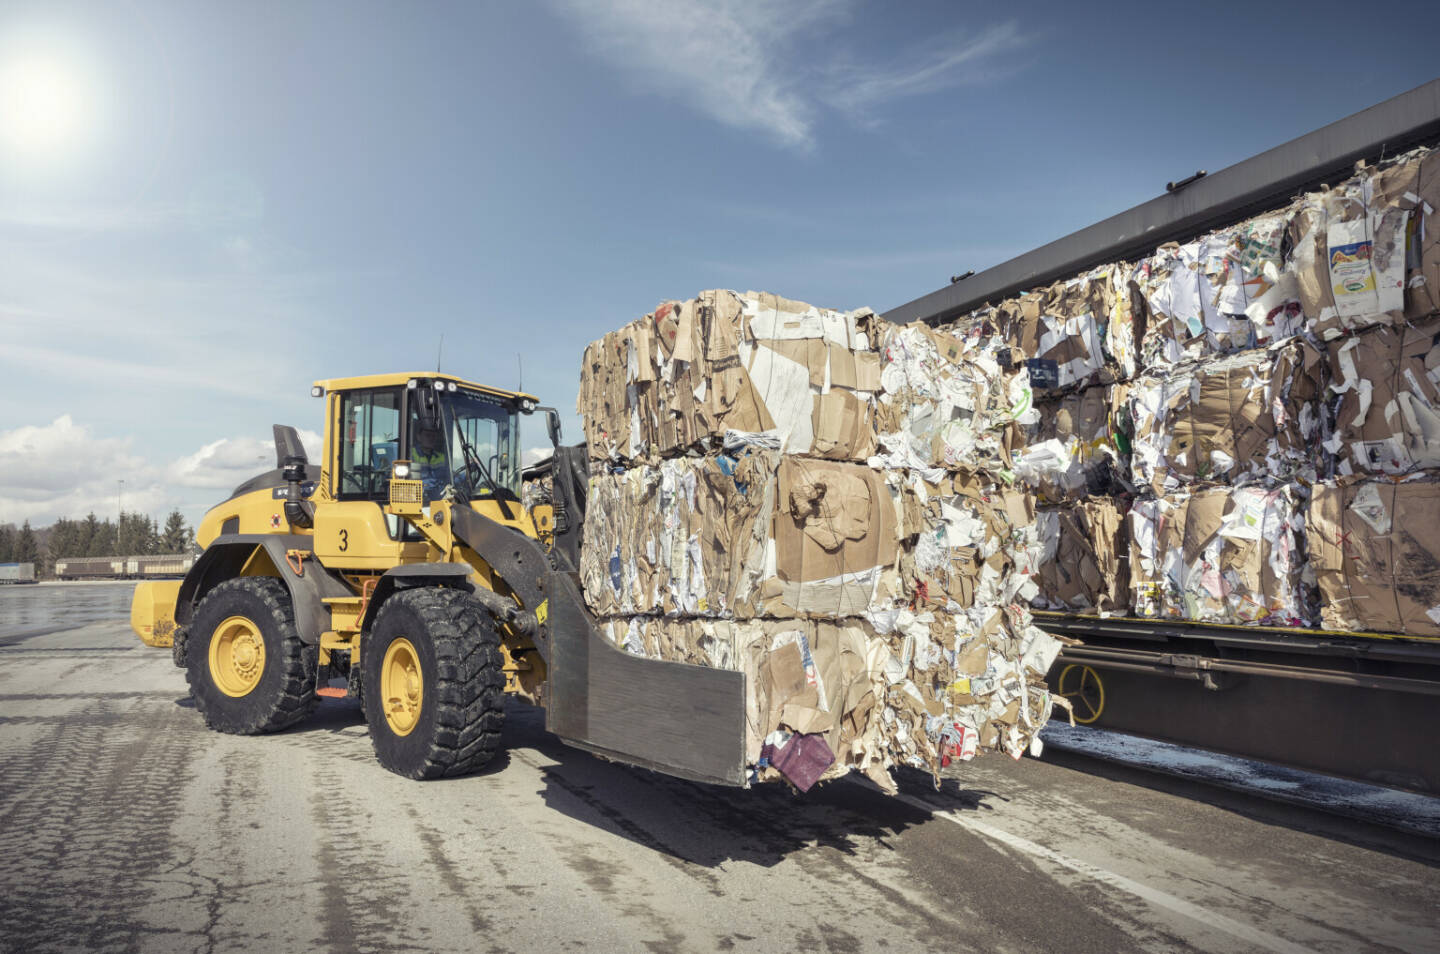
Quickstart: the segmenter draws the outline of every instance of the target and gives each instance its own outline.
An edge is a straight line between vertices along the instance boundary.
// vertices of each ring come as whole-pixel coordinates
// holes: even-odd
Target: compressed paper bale
[[[608,468],[592,468],[579,569],[586,600],[607,636],[627,651],[656,658],[741,670],[747,674],[747,755],[754,782],[787,778],[799,788],[857,769],[890,788],[889,770],[901,764],[938,770],[947,760],[995,749],[1019,758],[1050,714],[1044,678],[1061,643],[1032,625],[1025,603],[1032,597],[1039,547],[1031,495],[993,485],[1031,399],[1024,365],[1003,366],[1011,351],[991,335],[957,337],[918,325],[901,328],[876,323],[867,313],[826,313],[767,295],[713,292],[687,303],[674,303],[588,348],[579,404]],[[858,455],[868,440],[882,445],[863,464],[826,457]],[[716,333],[733,362],[713,362]],[[763,428],[738,427],[736,413],[750,414]],[[739,397],[711,406],[718,388]],[[810,431],[795,423],[810,407]]]
[[[875,604],[887,571],[895,565],[900,544],[898,507],[881,474],[862,465],[786,456],[747,448],[739,454],[669,460],[591,479],[580,571],[587,602],[596,615],[682,614],[689,616],[732,614],[739,618],[817,615],[836,618],[863,614]]]
[[[842,313],[760,292],[705,291],[692,300],[664,302],[653,313],[591,344],[586,350],[577,402],[592,459],[628,462],[652,460],[696,449],[718,450],[727,436],[789,452],[836,459],[865,460],[873,451],[873,397],[878,385],[879,358],[864,327],[871,318],[869,310]]]
[[[794,735],[819,736],[835,759],[820,778],[834,778],[856,769],[893,791],[889,770],[900,764],[940,772],[948,738],[969,731],[978,750],[1003,751],[1018,759],[1048,718],[1050,705],[1044,677],[1060,648],[1060,642],[1029,623],[1025,614],[995,614],[983,632],[959,626],[947,614],[903,612],[881,633],[864,620],[694,620],[654,617],[606,620],[600,630],[617,645],[639,655],[735,669],[746,673],[746,754],[757,781],[775,780],[779,773],[762,762],[766,746],[781,747]]]
[[[1332,437],[1324,447],[1336,456],[1337,474],[1372,473],[1399,474],[1422,468],[1440,467],[1440,317],[1394,327],[1380,327],[1327,344]]]
[[[1108,383],[1116,379],[1116,369],[1106,354],[1103,344],[1107,325],[1115,311],[1117,297],[1111,268],[1107,266],[1002,303],[996,311],[1002,333],[1010,346],[1024,356],[1031,384],[1037,394],[1055,393],[1095,383]]]
[[[1313,594],[1305,573],[1304,496],[1299,486],[1286,485],[1276,489],[1211,487],[1194,492],[1136,499],[1129,513],[1131,600],[1135,615],[1226,623],[1278,625],[1310,625],[1315,615]]]
[[[1440,478],[1432,471],[1389,479],[1348,477],[1316,484],[1307,515],[1307,538],[1310,560],[1321,596],[1321,627],[1332,630],[1389,632],[1421,636],[1440,636],[1440,518]]]
[[[1288,227],[1301,303],[1313,332],[1326,341],[1351,331],[1379,324],[1394,324],[1404,320],[1407,246],[1411,239],[1411,216],[1421,202],[1416,191],[1420,186],[1421,160],[1414,154],[1400,162],[1362,171],[1334,188],[1304,196]]]
[[[1064,508],[1044,508],[1038,512],[1036,521],[1041,548],[1038,578],[1038,592],[1031,605],[1042,609],[1110,615],[1127,613],[1129,604],[1129,547],[1126,512],[1113,498],[1094,497]]]
[[[892,477],[905,481],[901,491],[907,514],[905,531],[914,542],[901,553],[899,567],[906,604],[957,613],[980,607],[980,617],[969,620],[972,626],[982,628],[988,613],[1016,602],[1028,602],[1034,594],[1040,548],[1033,497],[1026,493],[998,488],[973,479],[958,477],[933,485],[914,473]]]
[[[1011,451],[1012,471],[1017,481],[1047,503],[1079,499],[1090,494],[1105,494],[1117,491],[1116,473],[1121,457],[1112,439],[1111,419],[1113,386],[1099,385],[1036,403],[1037,421],[1024,429],[1023,443]]]
[[[1017,440],[1017,424],[1033,419],[1033,399],[1024,367],[1003,367],[992,339],[981,334],[979,329],[957,329],[961,334],[933,329],[919,322],[907,326],[883,325],[878,330],[882,362],[880,395],[876,418],[880,451],[869,460],[872,467],[983,471],[998,472],[1008,467],[1008,447]]]
[[[1440,313],[1440,221],[1435,218],[1440,209],[1440,151],[1434,150],[1421,154],[1416,184],[1417,202],[1408,224],[1406,287],[1406,318],[1418,318]]]
[[[1320,418],[1322,355],[1303,338],[1293,338],[1264,349],[1224,356],[1142,376],[1134,382],[1126,400],[1131,428],[1131,467],[1134,482],[1161,494],[1200,481],[1222,481],[1234,484],[1254,482],[1270,485],[1292,479],[1313,479]]]

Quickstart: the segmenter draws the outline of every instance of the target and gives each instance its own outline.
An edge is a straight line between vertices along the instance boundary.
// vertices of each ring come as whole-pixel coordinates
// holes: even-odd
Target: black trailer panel
[[[1419,792],[1440,793],[1440,765],[1430,724],[1440,699],[1440,639],[1192,623],[1185,621],[1086,617],[1036,611],[1036,624],[1055,634],[1080,639],[1084,645],[1066,647],[1051,673],[1052,689],[1073,694],[1084,680],[1084,697],[1076,699],[1078,715],[1099,727]]]

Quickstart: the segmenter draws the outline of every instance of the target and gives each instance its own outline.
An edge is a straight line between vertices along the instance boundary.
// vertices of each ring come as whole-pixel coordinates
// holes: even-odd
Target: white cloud
[[[787,146],[808,147],[814,105],[795,87],[795,68],[783,62],[794,35],[846,12],[848,0],[776,0],[759,4],[735,0],[556,0],[558,8],[579,26],[596,52],[649,88],[676,96],[725,124],[768,132]]]
[[[928,94],[962,85],[981,83],[1010,70],[995,62],[998,57],[1020,50],[1028,41],[1013,21],[989,27],[977,33],[957,31],[927,42],[907,52],[898,64],[888,68],[869,63],[853,63],[832,66],[827,87],[820,95],[831,105],[859,116],[886,102],[903,97]]]
[[[870,123],[874,109],[898,98],[928,94],[959,85],[981,82],[1008,71],[994,61],[1028,42],[1014,22],[968,31],[956,31],[905,49],[893,66],[874,64],[848,52],[834,32],[850,20],[855,0],[771,0],[762,4],[740,0],[552,0],[554,6],[577,26],[594,52],[628,75],[642,90],[676,98],[727,125],[764,132],[784,146],[804,150],[813,148],[813,128],[822,107],[831,108],[855,122]]]
[[[554,451],[553,447],[547,446],[530,448],[522,450],[522,468],[528,468],[544,460],[548,459],[553,455]]]
[[[92,511],[103,517],[113,517],[118,505],[128,512],[143,512],[160,519],[170,510],[179,506],[193,524],[202,511],[219,502],[233,487],[275,465],[273,440],[250,437],[221,438],[163,465],[136,453],[130,439],[98,437],[67,414],[44,426],[26,426],[0,432],[0,523],[30,521],[39,527],[62,517],[79,518]],[[298,431],[312,461],[318,461],[322,437],[311,430]]]
[[[192,454],[183,456],[171,464],[166,475],[168,480],[184,487],[229,489],[262,472],[275,468],[275,446],[273,441],[250,437],[228,437],[208,443]],[[309,430],[298,430],[299,435],[312,462],[318,462],[322,436]]]

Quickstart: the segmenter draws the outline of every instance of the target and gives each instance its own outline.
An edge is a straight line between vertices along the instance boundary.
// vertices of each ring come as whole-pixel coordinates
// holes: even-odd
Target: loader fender
[[[473,593],[474,587],[470,580],[472,569],[467,563],[417,563],[397,565],[388,570],[381,576],[368,603],[360,625],[362,631],[369,631],[379,611],[388,597],[398,590],[422,586],[433,586],[462,589]]]
[[[221,582],[245,575],[273,576],[279,578],[288,590],[293,608],[296,627],[302,640],[308,644],[317,642],[321,633],[330,628],[330,614],[324,598],[354,596],[353,591],[343,580],[313,559],[313,537],[309,535],[285,534],[221,534],[204,551],[182,581],[176,601],[175,620],[178,625],[188,625],[196,608],[208,592]]]

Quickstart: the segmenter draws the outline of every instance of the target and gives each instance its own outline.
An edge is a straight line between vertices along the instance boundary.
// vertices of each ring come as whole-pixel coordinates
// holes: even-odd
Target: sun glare
[[[79,144],[90,123],[91,104],[83,73],[57,54],[36,53],[0,54],[0,137],[1,149],[12,158],[25,158],[33,160],[63,158]]]

